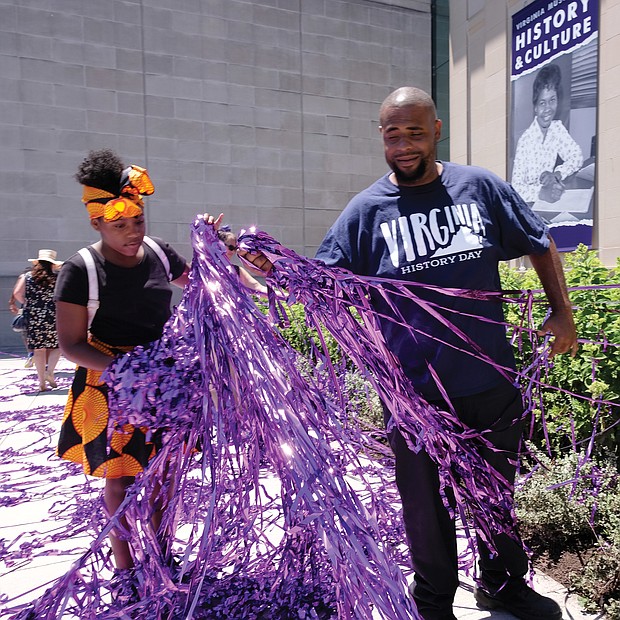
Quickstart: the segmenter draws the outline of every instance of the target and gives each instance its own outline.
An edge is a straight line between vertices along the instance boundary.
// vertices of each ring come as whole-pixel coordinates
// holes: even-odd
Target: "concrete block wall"
[[[117,0],[76,2],[72,0],[0,0],[0,295],[8,299],[13,282],[39,248],[52,247],[64,259],[95,238],[89,226],[73,174],[87,150],[111,146],[126,162],[147,166],[157,188],[147,207],[149,233],[166,239],[189,258],[189,224],[199,212],[223,213],[235,230],[256,224],[299,252],[312,256],[324,233],[351,196],[386,171],[376,121],[380,102],[394,88],[409,83],[431,89],[431,0]],[[19,339],[9,330],[10,318],[4,302],[0,308],[0,348],[19,345]]]
[[[489,168],[504,178],[507,173],[508,118],[510,98],[510,44],[512,15],[529,3],[522,0],[450,0],[450,31],[451,53],[450,82],[450,145],[452,161],[479,165]],[[596,197],[592,246],[606,266],[614,267],[620,257],[620,212],[616,197],[620,188],[620,152],[617,145],[620,133],[620,0],[599,0],[599,52]]]

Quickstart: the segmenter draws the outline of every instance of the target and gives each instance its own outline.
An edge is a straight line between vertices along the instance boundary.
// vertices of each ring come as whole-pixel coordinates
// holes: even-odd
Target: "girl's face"
[[[555,89],[551,88],[543,88],[537,101],[534,110],[536,119],[542,129],[545,130],[549,127],[556,114],[558,103],[557,93]]]
[[[110,222],[106,222],[101,218],[91,220],[91,226],[101,234],[102,248],[105,257],[121,263],[125,262],[136,257],[141,248],[145,234],[145,223],[144,214],[130,218],[123,218]]]

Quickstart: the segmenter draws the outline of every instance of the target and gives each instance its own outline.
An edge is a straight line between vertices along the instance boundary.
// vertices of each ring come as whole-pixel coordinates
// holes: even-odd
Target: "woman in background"
[[[21,303],[20,304],[15,296],[16,292],[20,290],[20,287],[25,278],[26,273],[31,272],[30,268],[19,275],[13,287],[11,295],[8,302],[9,310],[14,315],[14,322],[18,315],[23,315],[23,307]],[[34,365],[33,350],[28,348],[27,338],[25,324],[25,319],[23,322],[24,328],[19,330],[15,328],[15,324],[13,322],[13,330],[18,331],[22,339],[27,352],[27,356],[24,366],[26,368],[30,368]]]
[[[17,301],[25,305],[23,310],[27,327],[26,332],[27,348],[33,351],[33,358],[39,382],[39,391],[44,392],[48,390],[47,384],[53,388],[57,387],[54,374],[60,355],[56,325],[56,313],[54,299],[54,291],[57,275],[56,270],[63,263],[56,260],[57,253],[53,250],[47,249],[40,249],[36,259],[29,259],[33,264],[31,271],[18,280],[13,295]]]
[[[261,283],[255,278],[244,268],[231,262],[232,266],[236,272],[242,284],[256,295],[266,296],[268,292],[267,287]],[[224,244],[226,248],[226,256],[230,262],[236,254],[238,248],[236,235],[232,232],[230,226],[226,225],[222,225],[217,231],[218,237]]]

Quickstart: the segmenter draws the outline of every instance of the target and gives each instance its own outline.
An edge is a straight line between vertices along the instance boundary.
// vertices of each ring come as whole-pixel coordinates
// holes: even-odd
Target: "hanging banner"
[[[549,225],[551,234],[560,250],[569,251],[581,243],[591,248],[596,190],[595,176],[598,73],[598,26],[599,0],[535,0],[512,17],[511,105],[508,160],[509,178],[516,190]]]

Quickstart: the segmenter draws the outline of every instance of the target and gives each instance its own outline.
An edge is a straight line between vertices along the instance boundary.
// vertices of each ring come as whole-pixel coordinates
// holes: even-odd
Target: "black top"
[[[132,268],[120,267],[107,261],[97,252],[91,252],[94,258],[99,281],[99,297],[100,305],[89,330],[95,337],[111,345],[122,345],[131,346],[149,343],[161,337],[164,326],[171,314],[170,304],[172,292],[164,266],[154,251],[144,243],[144,257],[138,265]],[[63,264],[58,277],[54,300],[87,306],[89,292],[87,271],[83,258],[77,253]],[[160,239],[155,239],[167,255],[173,280],[181,276],[187,261],[171,247]]]

